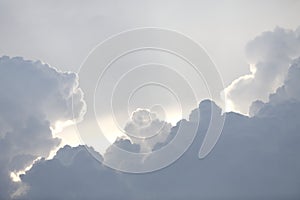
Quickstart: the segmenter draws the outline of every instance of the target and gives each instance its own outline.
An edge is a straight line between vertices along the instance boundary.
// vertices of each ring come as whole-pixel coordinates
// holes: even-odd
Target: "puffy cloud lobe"
[[[124,129],[132,142],[140,145],[140,152],[151,152],[156,144],[159,142],[164,142],[168,136],[172,127],[170,123],[168,123],[157,118],[156,114],[148,110],[144,109],[137,109],[132,115],[132,119],[126,125]]]
[[[247,44],[246,53],[250,67],[251,74],[240,77],[232,82],[225,90],[226,97],[234,106],[233,110],[239,111],[243,113],[248,113],[251,103],[256,100],[266,101],[271,93],[275,92],[276,89],[282,85],[290,65],[291,60],[299,56],[300,56],[300,36],[299,31],[286,30],[278,27],[271,31],[265,32]]]
[[[278,88],[275,93],[271,94],[269,97],[269,102],[265,103],[261,101],[257,101],[253,102],[250,108],[250,113],[257,116],[272,115],[276,116],[278,114],[273,112],[275,111],[279,112],[281,110],[285,111],[289,106],[294,104],[300,101],[300,91],[299,87],[300,83],[299,76],[300,78],[300,57],[298,58],[293,61],[291,66],[288,71],[287,75],[284,82],[284,85]],[[289,108],[292,109],[294,108]]]
[[[148,110],[144,109],[138,109],[132,113],[131,119],[126,125],[124,129],[126,133],[126,137],[121,137],[117,138],[113,145],[110,146],[106,151],[104,155],[104,159],[110,159],[116,160],[113,162],[121,163],[123,159],[119,157],[118,152],[120,149],[128,152],[137,153],[150,153],[152,151],[157,149],[157,144],[164,144],[170,140],[171,124],[163,121],[157,118],[156,114]]]
[[[150,154],[154,151],[162,147],[168,143],[172,137],[170,137],[174,134],[170,134],[171,128],[171,124],[160,120],[155,113],[149,110],[145,109],[138,109],[132,113],[131,119],[126,125],[124,129],[127,136],[121,138],[117,138],[113,145],[110,146],[106,151],[103,157],[105,162],[116,167],[124,167],[129,165],[140,164],[142,159],[147,159]],[[143,153],[143,155],[139,157],[131,156],[137,153]]]
[[[50,127],[54,127],[57,121],[73,120],[72,105],[72,95],[74,98],[74,117],[80,119],[84,111],[85,104],[82,100],[82,93],[78,87],[77,76],[73,73],[62,73],[51,67],[38,61],[29,61],[19,57],[11,58],[5,56],[0,58],[0,153],[0,192],[0,199],[9,199],[12,194],[16,195],[20,190],[21,183],[13,183],[10,177],[10,173],[20,171],[31,165],[34,160],[40,157],[48,157],[50,151],[59,145],[60,139],[54,138]],[[15,194],[13,191],[19,188]]]

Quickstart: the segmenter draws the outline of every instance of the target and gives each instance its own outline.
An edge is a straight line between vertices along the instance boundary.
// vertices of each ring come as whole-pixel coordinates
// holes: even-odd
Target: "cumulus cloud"
[[[225,90],[226,97],[231,104],[233,110],[247,114],[250,106],[253,101],[258,100],[267,101],[269,94],[273,93],[276,89],[282,85],[290,65],[291,60],[295,59],[296,57],[300,56],[300,29],[293,31],[277,27],[272,31],[265,32],[248,43],[246,50],[246,54],[250,68],[250,74],[242,76],[232,82]]]
[[[275,93],[271,94],[269,98],[268,102],[264,103],[263,101],[257,101],[253,102],[250,108],[250,114],[253,115],[260,116],[265,115],[269,115],[273,114],[272,115],[276,115],[277,113],[272,113],[275,111],[274,110],[278,111],[282,109],[284,110],[283,106],[288,106],[300,101],[300,88],[299,90],[300,81],[299,76],[300,78],[300,57],[292,61],[292,64],[288,71],[287,75],[284,82],[284,85],[278,88]]]
[[[155,113],[145,109],[137,109],[132,115],[132,119],[126,125],[124,130],[125,130],[127,135],[135,144],[139,144],[141,148],[139,152],[148,152],[153,150],[154,145],[155,145],[159,142],[164,142],[168,136],[170,132],[172,126],[171,124],[166,122],[159,119]]]
[[[137,153],[150,153],[154,150],[158,150],[157,145],[162,144],[168,143],[170,140],[170,134],[172,126],[171,124],[163,121],[157,118],[157,115],[149,110],[145,109],[138,109],[132,113],[131,119],[126,125],[124,129],[127,136],[117,138],[113,145],[110,146],[106,151],[104,155],[104,159],[109,160],[113,160],[118,163],[122,163],[124,158],[120,158],[118,152],[119,148],[128,152]],[[165,145],[160,145],[161,147]]]
[[[77,76],[73,73],[62,73],[51,67],[38,61],[31,61],[18,57],[10,58],[5,56],[0,58],[0,153],[0,199],[8,199],[21,193],[24,188],[21,183],[16,183],[12,182],[11,176],[18,180],[18,172],[31,165],[33,161],[41,157],[48,157],[50,151],[59,145],[60,139],[53,137],[52,130],[56,128],[57,121],[61,123],[69,120],[73,120],[72,103],[72,96],[74,103],[74,115],[75,119],[80,120],[84,111],[85,106],[82,97],[82,93],[78,87]]]
[[[155,119],[154,114],[146,110],[137,110],[132,116],[132,121],[128,122],[125,129],[134,136],[127,138],[122,138],[116,141],[114,145],[128,151],[139,153],[149,149],[153,151],[166,145],[175,137],[180,126],[188,134],[195,125],[199,125],[196,137],[189,149],[173,164],[165,168],[151,173],[137,174],[129,174],[116,171],[105,166],[96,160],[114,159],[121,164],[123,157],[114,151],[113,146],[109,148],[103,157],[91,148],[84,146],[73,147],[67,146],[59,150],[54,158],[50,160],[41,159],[35,163],[31,169],[21,176],[22,184],[27,186],[26,191],[20,191],[16,198],[21,200],[50,199],[64,200],[73,199],[146,199],[210,199],[214,200],[225,199],[299,199],[300,175],[300,133],[300,93],[299,89],[300,59],[292,60],[299,54],[299,33],[278,28],[271,32],[266,32],[248,44],[247,50],[253,73],[246,78],[242,77],[233,83],[227,90],[227,94],[237,107],[243,108],[252,104],[250,111],[251,117],[232,112],[224,113],[214,102],[207,100],[200,103],[199,107],[191,112],[189,120],[180,120],[175,126],[158,133],[163,133],[163,137],[150,143],[141,142],[133,138],[144,136],[150,137],[165,122]],[[204,159],[198,159],[198,154],[211,120],[212,110],[221,118],[226,116],[223,132],[217,144],[211,153]],[[19,169],[22,164],[31,159],[32,152],[23,157],[15,156],[14,161],[7,165],[9,170],[0,170],[1,175],[12,169]],[[53,122],[47,119],[48,133],[54,141],[49,128]],[[133,162],[143,163],[146,158],[141,157]],[[0,129],[8,130],[10,126],[4,124]],[[6,184],[6,188],[13,187]],[[200,119],[196,116],[200,113]],[[254,94],[257,89],[258,95]],[[3,142],[4,146],[9,144]]]
[[[86,147],[82,146],[74,148],[68,147],[63,148],[52,160],[42,160],[36,163],[32,169],[22,177],[22,181],[30,186],[28,192],[22,199],[97,199],[101,198],[118,199],[209,199],[217,200],[222,199],[299,199],[300,175],[300,160],[299,156],[300,150],[300,123],[300,99],[294,97],[299,97],[299,91],[292,88],[298,84],[299,61],[294,61],[285,80],[284,90],[288,90],[290,95],[278,91],[270,96],[270,101],[265,103],[261,102],[259,106],[259,111],[252,117],[245,116],[234,112],[227,113],[223,132],[217,144],[209,156],[202,160],[198,160],[198,153],[208,126],[212,107],[219,111],[220,116],[224,115],[214,102],[207,100],[201,103],[191,114],[189,120],[182,120],[172,127],[170,135],[176,135],[179,126],[183,124],[186,132],[191,131],[188,126],[199,122],[194,116],[196,112],[200,112],[200,126],[193,144],[177,161],[170,166],[155,172],[136,175],[118,172],[104,166],[95,160],[91,154],[87,153]],[[119,147],[135,152],[139,152],[139,145],[135,144],[129,140],[123,139],[118,141]],[[275,94],[280,101],[273,101]],[[69,160],[67,165],[63,164],[65,159]],[[71,154],[72,161],[68,158]]]
[[[136,166],[140,166],[142,162],[149,158],[148,156],[154,151],[164,146],[169,142],[171,137],[174,134],[170,134],[172,125],[171,124],[161,120],[157,117],[156,113],[150,111],[146,109],[138,109],[132,113],[131,119],[126,125],[124,129],[126,134],[126,137],[117,138],[115,142],[111,146],[107,148],[104,154],[104,161],[109,165],[119,169],[124,168],[131,169],[133,165]],[[138,152],[140,156],[135,156]]]
[[[182,199],[186,198],[193,199],[254,199],[258,198],[271,199],[280,199],[284,198],[297,199],[300,194],[298,189],[300,185],[299,176],[300,159],[298,155],[300,151],[299,143],[300,139],[298,132],[299,128],[298,122],[300,117],[299,113],[292,110],[285,110],[294,116],[294,121],[281,123],[285,116],[279,115],[276,119],[267,116],[250,118],[236,113],[228,113],[227,120],[222,137],[210,156],[203,160],[197,158],[199,149],[203,136],[203,127],[200,128],[196,140],[187,152],[174,164],[162,170],[152,173],[135,175],[120,173],[105,167],[85,151],[84,147],[70,148],[70,147],[62,149],[59,154],[75,154],[72,162],[68,165],[63,165],[64,161],[55,158],[49,161],[43,160],[37,163],[26,175],[22,176],[22,180],[31,186],[25,199],[72,199],[97,199],[101,198],[118,199]],[[295,126],[287,130],[280,127],[285,126],[288,122]],[[194,123],[186,121],[182,123]],[[82,150],[78,154],[78,148]]]

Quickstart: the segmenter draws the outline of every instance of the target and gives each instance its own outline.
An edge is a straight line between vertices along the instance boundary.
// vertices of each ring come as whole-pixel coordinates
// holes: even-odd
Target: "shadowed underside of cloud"
[[[80,119],[84,109],[84,103],[82,100],[82,93],[78,87],[77,76],[73,73],[62,73],[51,67],[38,61],[34,62],[25,60],[19,57],[11,58],[5,56],[0,58],[0,153],[0,199],[9,199],[11,195],[16,196],[23,192],[22,183],[16,183],[12,182],[10,175],[23,170],[32,164],[34,160],[40,157],[48,157],[50,151],[57,147],[60,143],[60,139],[54,138],[50,127],[54,128],[57,121],[73,120],[72,105],[72,94],[75,102],[74,113],[74,117]]]
[[[208,100],[202,102],[199,106],[200,114],[200,125],[195,141],[182,157],[170,166],[155,172],[136,175],[117,172],[104,166],[93,158],[83,146],[72,148],[67,146],[61,149],[52,160],[42,160],[36,163],[26,174],[21,177],[23,182],[29,187],[28,193],[22,199],[110,199],[236,199],[299,199],[300,177],[300,133],[300,109],[299,88],[300,62],[298,58],[290,68],[282,87],[269,97],[269,101],[265,103],[261,102],[253,117],[249,117],[231,112],[226,114],[226,119],[222,135],[220,139],[210,155],[202,160],[198,160],[198,153],[209,122],[210,110],[206,108],[217,105]],[[196,123],[191,114],[190,121],[183,120],[171,129],[170,135],[174,135],[180,124],[184,124],[185,132],[189,131],[189,124]],[[136,145],[126,140],[121,140],[119,145],[139,151]],[[122,162],[122,159],[112,153],[103,155],[114,157]]]

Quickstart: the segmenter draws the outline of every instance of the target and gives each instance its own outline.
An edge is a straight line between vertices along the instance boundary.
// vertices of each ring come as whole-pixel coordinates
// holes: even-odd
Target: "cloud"
[[[266,32],[248,44],[248,51],[249,61],[252,65],[253,74],[249,75],[247,79],[249,83],[242,77],[233,83],[229,91],[233,101],[238,89],[241,93],[240,99],[241,103],[236,105],[242,107],[251,105],[251,117],[232,112],[224,113],[214,102],[207,100],[201,102],[198,108],[192,111],[188,120],[183,119],[175,126],[162,132],[164,137],[149,143],[136,140],[131,137],[118,139],[114,145],[127,151],[138,153],[148,150],[154,151],[168,144],[176,135],[180,126],[187,134],[191,132],[195,124],[199,126],[195,140],[187,151],[172,165],[155,172],[140,174],[131,174],[114,171],[96,160],[113,159],[122,165],[122,156],[114,151],[113,146],[109,148],[103,157],[91,148],[84,146],[73,147],[67,146],[59,150],[54,158],[49,160],[42,159],[36,162],[21,178],[23,187],[19,187],[17,199],[23,200],[48,199],[66,200],[71,199],[145,199],[210,199],[214,200],[225,199],[299,199],[300,175],[300,137],[299,133],[300,127],[300,94],[299,87],[300,63],[299,59],[291,60],[298,55],[298,33],[277,28],[272,32]],[[51,91],[51,85],[60,85],[66,82],[54,84],[50,81],[46,83],[48,93],[42,93],[42,97],[31,94],[38,99],[44,100],[42,105],[34,99],[33,113],[47,117],[26,118],[29,128],[21,133],[33,132],[39,125],[46,130],[48,140],[43,143],[54,140],[49,127],[56,124],[55,120],[68,120],[68,103],[61,104],[61,100],[55,101],[59,96],[54,91],[61,91],[59,87]],[[43,137],[36,138],[34,133],[29,142],[35,143],[23,151],[30,151],[25,155],[14,155],[14,159],[4,157],[6,153],[0,159],[11,164],[3,166],[0,171],[1,176],[0,187],[9,190],[16,186],[10,180],[7,172],[13,169],[19,169],[25,166],[37,156],[33,153],[37,145]],[[155,119],[152,113],[146,110],[137,110],[133,115],[125,130],[136,136],[149,136],[158,130],[165,122]],[[226,116],[223,132],[217,144],[211,153],[204,159],[198,159],[198,154],[211,120],[212,110],[221,118]],[[21,115],[11,115],[12,123],[5,123],[1,126],[1,139],[9,135],[4,130],[10,130],[12,125],[18,124],[22,121],[14,116],[30,115],[30,100],[24,106],[28,111]],[[13,146],[19,142],[27,141],[27,136],[25,139],[8,141],[0,140],[4,152],[10,151],[10,143],[14,142]],[[38,149],[39,156],[47,157],[51,144],[48,149]],[[15,87],[35,88],[44,84],[33,84],[28,87],[22,82]],[[147,157],[140,157],[131,164],[139,162],[141,166]],[[0,105],[9,105],[14,99],[6,102],[4,97]],[[255,98],[255,89],[265,98]],[[7,117],[2,119],[8,120],[10,112],[6,111]],[[7,79],[14,76],[3,76],[3,80]],[[245,95],[244,90],[249,92],[249,96]],[[21,89],[20,95],[26,89]],[[1,108],[5,111],[8,106]],[[0,199],[7,199],[4,195]],[[23,97],[18,96],[17,101]],[[77,113],[82,113],[80,108]],[[30,76],[23,72],[24,76]],[[196,116],[200,113],[200,119]],[[274,76],[269,79],[268,75]],[[62,76],[62,73],[55,72]]]
[[[124,158],[114,150],[114,146],[111,146],[103,157],[87,147],[83,146],[62,148],[52,160],[39,160],[21,179],[28,187],[27,193],[23,195],[21,199],[97,199],[101,198],[116,199],[211,199],[215,200],[220,199],[298,199],[300,195],[299,189],[300,185],[300,160],[299,156],[300,148],[299,122],[300,118],[300,93],[299,88],[300,58],[291,60],[297,53],[297,48],[287,38],[276,44],[281,36],[289,38],[296,33],[277,28],[272,32],[265,33],[248,45],[249,59],[255,61],[256,71],[249,83],[254,82],[264,88],[261,92],[271,93],[265,101],[257,100],[253,102],[250,111],[251,117],[232,112],[223,114],[220,109],[214,102],[207,100],[201,102],[198,108],[192,111],[188,120],[181,120],[173,127],[163,133],[163,138],[151,142],[150,149],[154,151],[168,144],[175,137],[180,126],[184,128],[185,132],[189,133],[194,124],[200,124],[195,140],[189,149],[173,164],[159,171],[137,175],[118,172],[111,169],[96,161],[95,156],[99,160],[112,159],[122,165]],[[146,110],[138,110],[132,114],[132,120],[126,124],[125,130],[133,136],[151,136],[164,122],[156,119],[154,114]],[[223,132],[217,144],[209,156],[202,160],[198,159],[199,150],[210,122],[212,108],[221,117],[226,116]],[[136,140],[132,137],[118,139],[114,145],[127,151],[139,153],[149,149],[149,143]],[[261,78],[268,73],[278,76],[282,83],[273,92],[265,88]],[[263,53],[256,55],[254,50],[250,50],[257,44]],[[275,86],[271,79],[265,79],[267,86]],[[141,157],[133,162],[143,163],[147,157]],[[273,57],[275,63],[269,64]],[[200,122],[197,116],[200,112]],[[263,44],[265,40],[272,40]],[[282,49],[277,51],[272,48]],[[240,83],[235,83],[238,88]],[[286,69],[285,73],[281,74]]]
[[[117,167],[118,169],[125,168],[131,169],[130,166],[134,165],[139,166],[143,160],[147,159],[150,154],[154,151],[162,147],[171,140],[170,134],[172,125],[159,119],[155,113],[149,110],[145,109],[138,109],[131,114],[131,120],[126,124],[124,130],[126,134],[126,137],[117,138],[115,142],[111,146],[107,148],[103,156],[105,163],[111,166]],[[140,156],[135,156],[138,152]]]
[[[274,110],[278,112],[282,110],[284,111],[287,107],[296,103],[300,101],[300,92],[299,88],[300,82],[299,76],[300,78],[300,57],[294,60],[293,59],[291,66],[288,71],[287,75],[284,81],[284,85],[278,88],[275,93],[271,94],[269,97],[269,101],[265,103],[262,101],[257,101],[253,102],[250,108],[250,114],[258,116],[271,115],[275,116],[279,113],[274,113]]]
[[[33,165],[32,169],[24,176],[22,176],[22,180],[28,184],[31,188],[27,194],[28,199],[66,199],[64,200],[75,199],[98,199],[102,198],[107,199],[121,199],[123,194],[129,193],[122,184],[118,184],[119,180],[118,174],[102,165],[98,161],[92,157],[90,153],[92,149],[87,150],[86,147],[82,146],[74,147],[66,146],[58,151],[56,156],[51,160],[41,160]],[[43,183],[40,185],[35,185],[38,183]],[[101,160],[101,155],[98,155]],[[45,184],[46,179],[48,183]],[[27,199],[24,197],[21,199]]]
[[[299,29],[295,31],[285,29],[277,27],[272,31],[265,32],[248,43],[246,50],[246,54],[250,68],[251,73],[240,77],[232,82],[225,90],[226,97],[233,106],[233,110],[248,114],[250,105],[253,101],[258,100],[267,101],[269,94],[273,93],[276,89],[282,85],[290,65],[291,60],[295,59],[296,57],[300,56],[300,34]]]
[[[18,179],[17,172],[24,170],[33,163],[33,161],[41,157],[48,157],[50,151],[59,145],[61,139],[53,137],[52,132],[58,122],[68,121],[73,119],[72,104],[72,96],[74,103],[74,116],[76,120],[80,120],[85,109],[85,105],[82,99],[82,92],[78,87],[78,83],[76,74],[67,72],[66,73],[60,72],[49,66],[38,61],[31,61],[18,57],[10,58],[6,56],[0,58],[0,153],[0,199],[9,199],[11,195],[18,195],[24,188],[21,183],[16,183],[12,182],[11,175]]]
[[[209,156],[202,160],[198,160],[198,153],[208,126],[212,108],[217,106],[209,100],[203,102],[191,113],[189,121],[182,120],[172,127],[170,135],[176,135],[179,126],[184,124],[185,131],[190,132],[189,126],[198,122],[193,116],[196,112],[200,112],[200,126],[195,140],[189,149],[172,165],[156,172],[141,174],[130,174],[118,172],[104,166],[95,160],[93,156],[87,152],[84,146],[62,148],[52,160],[42,160],[38,162],[22,177],[22,181],[30,187],[24,199],[97,199],[101,198],[108,199],[191,199],[211,199],[215,200],[224,199],[299,199],[300,175],[300,160],[299,156],[300,150],[300,137],[299,133],[300,127],[300,99],[298,99],[299,91],[291,88],[297,86],[299,67],[296,60],[294,65],[292,65],[286,78],[284,88],[289,91],[289,96],[279,91],[270,96],[270,102],[260,103],[260,111],[251,117],[232,112],[227,113],[223,132],[217,144]],[[132,151],[139,152],[139,146],[125,139],[115,142],[122,148]],[[273,101],[275,94],[280,101]],[[69,160],[66,165],[64,160]],[[220,108],[219,115],[222,115]]]
[[[158,142],[164,142],[168,136],[172,127],[170,123],[165,122],[159,119],[155,113],[145,109],[137,109],[132,115],[132,119],[126,125],[124,130],[125,130],[127,135],[135,144],[139,144],[141,148],[139,152],[147,152],[151,151]]]

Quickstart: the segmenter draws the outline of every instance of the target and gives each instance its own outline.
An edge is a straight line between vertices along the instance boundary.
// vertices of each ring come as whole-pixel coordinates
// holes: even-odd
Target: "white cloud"
[[[211,102],[206,100],[200,104],[200,125],[196,139],[192,145],[179,160],[170,166],[155,172],[135,175],[118,172],[104,166],[96,161],[92,155],[88,153],[83,146],[74,148],[68,147],[61,149],[56,157],[52,160],[38,162],[26,175],[22,176],[22,181],[31,186],[24,199],[40,199],[97,199],[101,198],[118,199],[211,199],[215,200],[226,199],[298,199],[300,195],[299,189],[300,185],[300,161],[299,157],[300,147],[299,123],[300,117],[300,99],[294,98],[299,95],[299,90],[291,90],[290,95],[287,99],[284,93],[275,93],[282,101],[272,104],[272,96],[269,103],[260,102],[260,110],[255,116],[251,117],[231,112],[227,114],[222,136],[209,156],[202,160],[198,160],[198,153],[209,123]],[[286,79],[284,87],[290,88],[297,85],[294,81],[298,81],[299,65],[295,64],[290,68],[290,72]],[[128,140],[122,139],[116,142],[117,146],[128,151],[140,152],[139,145],[133,143]],[[189,124],[198,123],[193,116],[198,110],[194,110],[190,116],[190,121],[183,120],[171,129],[171,136],[175,135],[180,123],[184,123],[185,131],[189,132]],[[118,155],[108,155],[112,158],[122,160]],[[110,154],[115,153],[110,150]],[[67,160],[68,165],[64,164]]]
[[[119,169],[126,166],[131,165],[135,165],[132,163],[140,164],[143,160],[147,159],[150,154],[158,148],[157,144],[162,144],[167,143],[171,139],[170,135],[171,129],[171,124],[160,120],[155,113],[149,110],[145,109],[138,109],[132,113],[131,119],[126,125],[124,129],[126,133],[126,137],[117,138],[115,142],[108,148],[104,154],[104,160],[108,165],[117,167]],[[139,157],[132,156],[136,153],[141,153]],[[126,153],[123,152],[128,152],[128,154]]]
[[[233,110],[247,114],[251,103],[256,100],[260,100],[267,101],[269,94],[275,92],[275,90],[283,84],[284,78],[287,73],[291,60],[299,56],[300,56],[300,36],[298,31],[286,30],[278,27],[271,31],[265,32],[248,43],[246,49],[246,53],[250,67],[251,74],[242,76],[232,82],[225,90],[226,97],[234,106]]]
[[[135,144],[139,144],[141,148],[139,152],[148,152],[152,151],[152,150],[156,144],[160,142],[164,142],[168,136],[171,130],[171,124],[160,120],[161,119],[158,119],[156,114],[148,110],[144,109],[139,109],[134,112],[133,112],[131,121],[126,124],[125,129],[124,129],[129,137]]]
[[[271,94],[269,97],[269,101],[265,103],[261,101],[257,101],[253,102],[250,108],[251,114],[254,115],[258,116],[271,115],[275,116],[279,113],[273,112],[287,109],[288,106],[298,102],[299,100],[300,102],[300,88],[299,90],[300,81],[299,76],[300,78],[300,57],[298,58],[293,61],[291,66],[288,71],[287,75],[284,82],[284,85],[278,88],[275,93]]]
[[[267,32],[252,42],[263,52],[256,54],[256,50],[252,48],[250,43],[248,47],[249,60],[254,62],[257,71],[253,70],[253,77],[248,77],[250,82],[243,82],[243,78],[233,84],[230,90],[231,99],[236,104],[234,92],[253,91],[248,94],[242,93],[239,106],[243,107],[250,105],[252,100],[257,100],[254,92],[257,88],[258,95],[268,95],[274,87],[275,93],[269,96],[269,101],[265,103],[259,100],[254,103],[251,110],[252,117],[245,116],[237,113],[226,113],[226,119],[222,135],[212,152],[205,159],[199,160],[198,153],[211,118],[211,108],[216,105],[210,101],[201,102],[198,108],[191,113],[189,120],[182,120],[172,127],[169,135],[161,141],[154,141],[159,145],[167,145],[177,132],[179,126],[183,125],[184,130],[188,133],[193,125],[199,123],[195,114],[200,113],[200,125],[195,140],[190,148],[172,165],[156,172],[134,175],[115,171],[98,162],[94,157],[103,161],[103,157],[89,148],[83,146],[62,148],[53,159],[49,160],[40,159],[26,174],[21,176],[22,184],[27,186],[25,193],[22,186],[17,192],[22,195],[18,197],[23,200],[46,199],[118,199],[214,199],[299,199],[300,175],[299,143],[300,117],[299,60],[294,60],[292,66],[288,69],[290,61],[298,52],[298,39],[289,40],[290,36],[297,33],[277,29],[273,32]],[[7,173],[12,169],[20,169],[37,156],[47,156],[49,150],[56,144],[49,127],[59,120],[67,120],[69,115],[68,98],[59,98],[68,96],[69,92],[64,93],[60,86],[65,83],[64,75],[37,63],[43,71],[32,77],[37,67],[31,62],[26,62],[22,66],[35,66],[30,73],[25,70],[22,74],[31,82],[40,83],[41,79],[43,84],[32,84],[28,87],[27,83],[18,79],[9,82],[10,77],[14,77],[15,73],[4,76],[0,73],[1,81],[11,86],[3,86],[6,96],[0,98],[1,116],[6,116],[0,118],[1,129],[0,150],[6,153],[1,154],[0,162],[6,164],[0,171],[1,182],[0,187],[10,192],[14,186]],[[151,113],[144,110],[133,117],[133,122],[129,122],[126,129],[139,136],[145,134],[149,136],[158,126],[152,126]],[[119,139],[115,144],[124,150],[139,153],[143,144],[133,140]],[[104,156],[122,164],[122,158],[110,148]],[[11,162],[11,147],[22,148],[22,153],[14,154],[15,160]],[[21,59],[14,59],[2,58],[0,63],[9,61],[15,64]],[[19,130],[21,126],[15,126],[15,124],[26,124],[25,130]],[[49,76],[48,70],[55,74],[58,79]],[[79,101],[78,113],[80,113],[83,103]],[[7,93],[6,89],[12,88],[16,92]],[[225,116],[218,107],[218,116]],[[145,127],[152,127],[151,131],[144,131]],[[8,199],[2,193],[0,199]],[[263,87],[261,80],[265,81],[266,87]],[[35,145],[29,149],[27,143]],[[25,88],[32,88],[28,94]],[[22,107],[16,109],[11,104]],[[159,147],[151,143],[154,149]],[[7,140],[8,134],[13,139]],[[21,84],[14,84],[16,80]],[[275,76],[277,81],[272,81]],[[23,156],[23,151],[28,152]],[[242,81],[244,86],[240,88]]]
[[[78,87],[77,76],[73,73],[62,73],[51,67],[38,61],[33,61],[25,60],[20,57],[10,58],[5,56],[0,58],[0,153],[0,163],[1,167],[0,172],[0,199],[8,199],[11,194],[16,194],[14,190],[18,188],[21,183],[13,183],[11,179],[11,172],[16,173],[31,165],[34,160],[40,157],[47,157],[52,149],[57,147],[60,143],[60,139],[53,137],[50,127],[52,127],[59,121],[73,120],[72,103],[72,96],[74,101],[74,117],[80,120],[84,111],[85,105],[82,99],[82,93]]]
[[[158,145],[165,145],[176,135],[178,128],[181,124],[186,132],[190,132],[193,124],[199,124],[195,114],[200,113],[200,125],[194,142],[184,155],[170,166],[156,172],[134,175],[115,171],[96,161],[103,160],[102,156],[85,146],[73,147],[67,146],[61,149],[52,160],[39,160],[26,174],[21,176],[22,183],[28,186],[27,191],[19,198],[23,200],[48,199],[66,200],[71,199],[138,199],[210,199],[214,200],[223,199],[299,199],[300,175],[299,171],[300,167],[300,137],[299,133],[300,127],[300,104],[298,83],[299,71],[299,60],[295,60],[287,73],[289,64],[297,48],[289,39],[280,40],[281,36],[288,37],[296,33],[277,29],[273,32],[264,33],[261,38],[266,39],[266,46],[260,46],[262,53],[257,55],[249,53],[249,59],[257,60],[255,74],[251,81],[254,85],[253,93],[248,96],[240,96],[240,106],[244,106],[254,98],[254,92],[259,86],[263,88],[257,92],[266,92],[266,96],[273,91],[267,90],[276,86],[280,86],[274,94],[270,95],[269,102],[257,101],[252,106],[252,117],[245,116],[234,112],[227,113],[223,132],[217,144],[211,153],[205,159],[199,160],[198,153],[211,118],[211,109],[217,110],[218,115],[224,117],[220,109],[211,101],[203,101],[198,108],[191,113],[189,120],[181,120],[170,132],[164,143],[158,142]],[[138,135],[144,134],[144,126],[148,126],[152,114],[144,110],[133,117],[133,122],[128,123],[127,130],[131,130]],[[136,144],[134,140],[119,139],[115,144],[126,151],[141,152],[141,143]],[[123,159],[109,149],[105,157],[119,161]],[[267,74],[271,74],[277,77],[282,83],[273,82],[272,78],[268,79]],[[236,81],[234,92],[241,91],[240,81]],[[8,145],[7,141],[1,140],[0,148]],[[69,112],[63,112],[58,115],[59,120],[65,120],[63,113]],[[251,90],[249,83],[245,83],[243,89]],[[60,108],[61,104],[54,101],[55,108]],[[1,133],[3,128],[9,130],[10,126],[4,123]],[[48,135],[51,134],[49,127],[52,123],[48,122]],[[4,189],[10,189],[12,185],[5,185]],[[282,75],[278,75],[283,69],[287,71]],[[261,44],[257,38],[253,43]],[[3,173],[8,171],[0,170],[1,178]],[[276,45],[272,42],[284,41]],[[23,166],[17,162],[13,166]],[[153,132],[145,131],[147,136]],[[2,105],[8,105],[3,99]],[[46,112],[50,104],[42,111]],[[37,126],[31,120],[32,127]],[[17,161],[23,160],[30,159],[25,157]],[[271,48],[277,48],[282,49],[277,51]],[[230,95],[235,94],[232,89]],[[0,182],[1,189],[4,182]],[[11,119],[16,119],[13,114]],[[287,63],[287,67],[281,67]],[[25,106],[31,105],[28,102]],[[133,129],[128,128],[134,125]],[[53,140],[52,135],[49,140]],[[154,145],[154,149],[159,147]],[[245,98],[247,102],[243,102]]]

